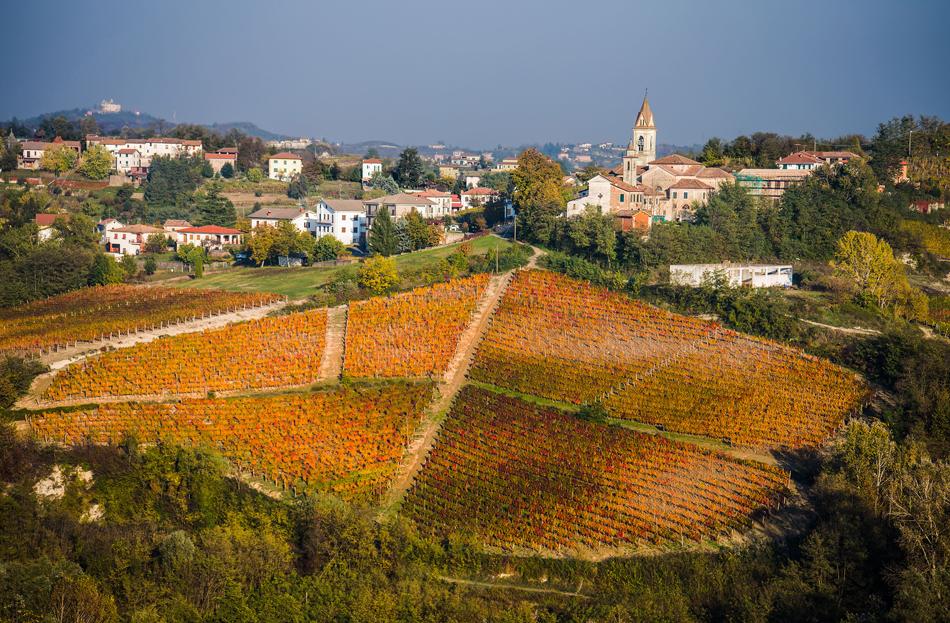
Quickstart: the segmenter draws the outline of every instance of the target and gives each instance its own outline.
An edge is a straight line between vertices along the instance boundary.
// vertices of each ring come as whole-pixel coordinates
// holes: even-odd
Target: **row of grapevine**
[[[322,355],[325,348],[327,314],[325,308],[306,312],[233,324],[220,328],[173,336],[106,353],[67,368],[56,375],[43,396],[47,400],[144,395],[201,393],[209,391],[229,391],[299,386],[318,380]]]
[[[581,420],[573,416],[469,385],[459,394],[421,473],[408,494],[403,510],[425,532],[443,535],[453,533],[472,534],[493,548],[561,553],[714,538],[749,525],[755,513],[776,506],[786,490],[789,474],[775,467],[742,461],[689,444]]]
[[[578,404],[601,401],[613,415],[660,425],[671,430],[704,435],[746,446],[764,447],[816,445],[826,438],[861,401],[866,391],[859,378],[843,369],[780,344],[726,330],[717,324],[664,311],[615,293],[547,271],[523,271],[514,279],[493,319],[491,329],[481,344],[471,374],[473,379],[532,394]]]
[[[0,352],[9,351],[25,352],[56,348],[82,341],[92,341],[113,335],[150,329],[240,309],[270,304],[280,299],[279,295],[264,293],[243,293],[218,290],[198,290],[178,288],[113,285],[85,288],[62,295],[11,308],[0,309]]]
[[[388,297],[379,297],[350,304],[347,321],[347,339],[344,366],[345,374],[355,377],[414,377],[439,375],[444,372],[457,347],[458,341],[485,290],[489,278],[486,273],[418,289]]]
[[[331,391],[220,399],[190,399],[172,403],[109,403],[90,410],[47,412],[29,418],[33,434],[42,441],[69,444],[94,443],[118,443],[130,435],[145,443],[163,442],[213,448],[241,469],[296,491],[329,491],[344,497],[375,497],[386,487],[430,398],[431,386],[419,383],[398,383],[369,388],[345,387]]]

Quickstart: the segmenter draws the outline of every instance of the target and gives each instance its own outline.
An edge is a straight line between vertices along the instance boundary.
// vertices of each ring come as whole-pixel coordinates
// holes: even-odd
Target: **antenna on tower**
[[[648,88],[645,88],[644,99],[646,99],[648,94]]]

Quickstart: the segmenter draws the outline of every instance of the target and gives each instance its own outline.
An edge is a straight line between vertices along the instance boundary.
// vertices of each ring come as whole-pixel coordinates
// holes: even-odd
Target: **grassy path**
[[[342,373],[344,355],[345,351],[346,326],[348,309],[346,305],[328,308],[327,315],[326,340],[318,380],[323,381],[339,379]]]

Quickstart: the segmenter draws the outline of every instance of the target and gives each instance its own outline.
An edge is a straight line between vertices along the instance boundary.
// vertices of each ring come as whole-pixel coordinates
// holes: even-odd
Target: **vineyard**
[[[601,402],[613,416],[649,423],[671,430],[723,439],[733,444],[756,447],[800,447],[817,445],[827,438],[860,403],[866,392],[860,380],[843,369],[780,344],[740,334],[710,322],[674,314],[556,274],[539,271],[521,271],[508,289],[479,350],[471,375],[473,379],[530,394],[577,404]]]
[[[167,394],[183,394],[212,391],[245,390],[297,386],[315,382],[318,378],[323,351],[325,347],[327,314],[325,308],[307,312],[232,324],[221,328],[172,336],[103,354],[67,368],[55,376],[44,397],[51,401],[82,398]]]
[[[386,486],[432,393],[429,384],[398,383],[372,388],[345,388],[323,392],[223,399],[192,399],[174,403],[110,403],[91,410],[40,413],[29,421],[33,432],[40,440],[67,444],[96,443],[117,444],[130,434],[142,443],[164,442],[214,448],[242,470],[297,491],[329,491],[346,498],[374,497]]]
[[[475,310],[488,282],[488,274],[481,274],[471,277],[420,288],[390,297],[380,297],[352,303],[348,311],[346,348],[344,364],[345,374],[355,377],[415,377],[439,375],[444,372],[456,349],[460,337]]]
[[[473,534],[494,548],[563,553],[586,550],[713,539],[749,525],[755,513],[776,506],[787,486],[788,474],[778,468],[744,462],[685,443],[591,422],[468,385],[459,395],[419,478],[409,493],[403,510],[422,530],[443,535],[452,533]]]
[[[85,288],[62,295],[12,308],[0,309],[0,352],[9,351],[24,352],[53,349],[82,341],[91,341],[115,335],[160,327],[249,307],[257,307],[275,302],[281,298],[277,295],[262,293],[241,293],[213,290],[199,291],[179,288],[141,287],[125,285],[114,285]]]

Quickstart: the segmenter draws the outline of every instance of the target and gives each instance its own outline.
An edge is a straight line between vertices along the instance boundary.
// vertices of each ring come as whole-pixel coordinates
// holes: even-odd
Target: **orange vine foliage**
[[[97,340],[115,333],[132,332],[190,320],[195,317],[224,313],[230,310],[246,307],[256,307],[276,302],[281,296],[264,293],[243,293],[218,290],[199,290],[163,287],[147,287],[124,285],[113,285],[85,288],[62,295],[16,307],[0,310],[0,352],[9,351],[27,352],[61,346],[78,341]]]
[[[389,297],[379,297],[352,303],[349,308],[347,323],[347,337],[344,366],[345,374],[356,377],[416,377],[443,373],[454,353],[460,337],[475,310],[489,280],[487,273],[416,289]]]
[[[423,530],[442,535],[453,533],[474,534],[489,545],[510,550],[525,549],[556,553],[714,538],[749,524],[755,512],[776,506],[787,487],[789,475],[779,468],[743,461],[690,444],[582,420],[576,417],[469,385],[459,394],[420,475],[409,492],[404,510]]]
[[[330,491],[345,497],[376,496],[388,483],[431,396],[430,385],[401,383],[371,388],[345,388],[324,392],[218,399],[190,399],[175,403],[109,403],[92,410],[47,412],[30,419],[33,435],[46,442],[79,443],[118,443],[131,434],[140,442],[160,442],[210,447],[231,460],[235,465],[288,487],[309,491]]]
[[[798,447],[819,445],[842,423],[846,414],[858,407],[867,390],[857,376],[835,365],[774,342],[737,333],[715,323],[671,313],[609,291],[553,273],[534,270],[519,273],[507,291],[478,352],[471,378],[530,394],[580,404],[598,401],[614,416],[653,424],[675,431],[724,439],[734,444],[755,447]]]
[[[103,354],[67,368],[55,376],[44,397],[48,400],[118,396],[151,395],[168,393],[183,394],[200,392],[274,388],[309,384],[318,379],[322,355],[325,347],[327,314],[325,308],[311,311],[233,324],[220,328],[168,337]]]

